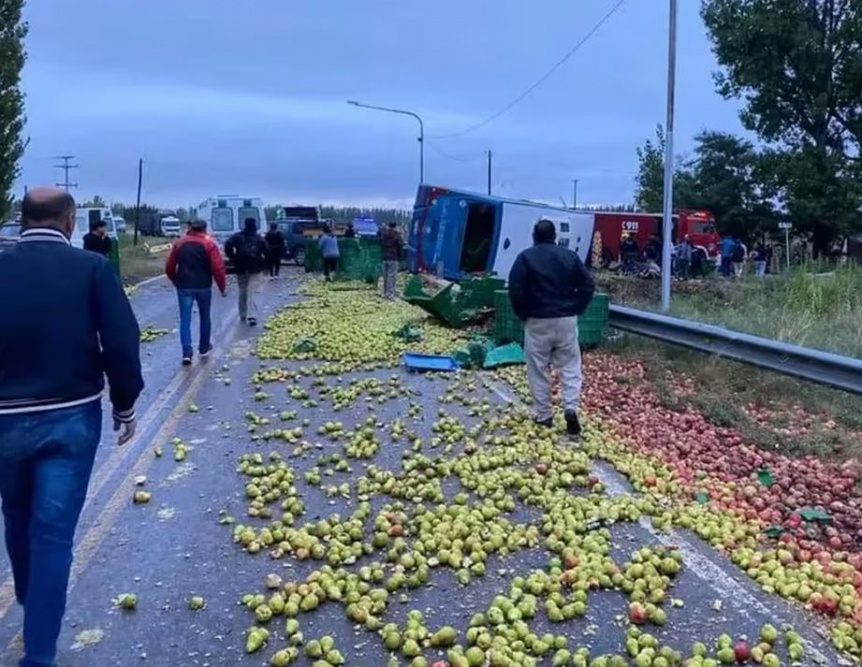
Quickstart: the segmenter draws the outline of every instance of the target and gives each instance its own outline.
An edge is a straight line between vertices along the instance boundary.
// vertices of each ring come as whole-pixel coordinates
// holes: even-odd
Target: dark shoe
[[[247,321],[248,325],[252,327],[256,326],[257,322],[256,318],[250,317],[249,317]]]
[[[184,356],[182,360],[182,365],[185,366],[190,366],[192,363],[192,357],[190,356]]]
[[[579,436],[581,433],[581,427],[577,413],[574,411],[567,411],[565,414],[566,429],[569,436]]]
[[[541,427],[550,428],[553,426],[553,422],[552,418],[544,420],[540,420],[534,417],[533,421],[536,425]]]
[[[205,358],[209,356],[212,352],[213,350],[213,346],[211,345],[205,350],[199,352],[201,358]]]

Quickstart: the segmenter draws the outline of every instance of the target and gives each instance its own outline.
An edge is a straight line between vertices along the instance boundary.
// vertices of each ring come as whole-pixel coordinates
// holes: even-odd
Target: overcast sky
[[[111,201],[134,201],[138,157],[145,159],[143,201],[164,205],[193,205],[218,193],[260,197],[270,203],[338,203],[411,205],[418,180],[418,125],[414,119],[352,107],[345,100],[409,109],[422,115],[426,128],[425,181],[432,184],[485,191],[487,148],[494,152],[493,188],[496,194],[549,201],[572,200],[572,179],[579,179],[579,203],[630,202],[636,168],[635,149],[665,117],[667,0],[629,0],[567,63],[523,101],[485,127],[454,138],[431,138],[462,132],[501,110],[544,74],[606,14],[617,0],[437,0],[433,4],[401,0],[89,0],[82,2],[31,0],[27,5],[29,59],[24,74],[30,139],[19,188],[62,180],[52,155],[75,154],[78,199],[99,194]],[[739,131],[736,107],[715,95],[711,74],[715,67],[695,0],[680,2],[676,132],[678,153],[690,151],[694,134],[704,127]]]

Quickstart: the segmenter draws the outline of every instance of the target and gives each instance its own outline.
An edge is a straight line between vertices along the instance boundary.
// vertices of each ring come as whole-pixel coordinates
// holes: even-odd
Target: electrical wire
[[[486,126],[506,113],[522,101],[545,82],[597,33],[602,26],[625,4],[626,0],[618,0],[610,10],[588,31],[584,37],[541,77],[522,93],[493,115],[459,132],[442,135],[430,136],[431,139],[451,139],[463,136]]]
[[[466,163],[475,162],[482,158],[480,156],[475,155],[469,156],[454,156],[443,150],[432,142],[430,142],[426,139],[425,144],[442,157],[452,161]]]

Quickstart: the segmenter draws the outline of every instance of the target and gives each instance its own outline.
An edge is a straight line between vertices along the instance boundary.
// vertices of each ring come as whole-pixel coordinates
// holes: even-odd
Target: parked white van
[[[74,247],[83,248],[83,238],[90,230],[90,224],[101,220],[106,222],[109,237],[113,239],[117,239],[117,233],[112,214],[110,209],[106,207],[100,208],[76,208],[75,227],[71,238],[71,242]]]
[[[256,220],[258,225],[258,230],[262,231],[266,222],[264,206],[260,198],[246,198],[233,195],[221,195],[204,201],[196,210],[196,217],[206,222],[208,234],[217,240],[221,246],[234,233],[243,229],[245,219],[252,218]]]

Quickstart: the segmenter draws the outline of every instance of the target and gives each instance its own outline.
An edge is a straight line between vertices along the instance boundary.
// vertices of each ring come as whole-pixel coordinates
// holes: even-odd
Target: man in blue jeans
[[[101,397],[107,377],[118,446],[127,443],[135,433],[135,403],[143,387],[138,324],[112,263],[99,254],[73,248],[70,243],[75,221],[75,202],[69,194],[57,188],[35,188],[26,195],[22,204],[22,233],[18,245],[0,255],[0,487],[6,546],[11,564],[17,601],[24,607],[24,653],[20,667],[53,667],[65,607],[75,530],[84,502],[102,427]]]
[[[201,357],[206,357],[212,351],[211,336],[211,307],[213,282],[215,282],[222,295],[226,297],[226,275],[224,262],[216,242],[206,234],[206,223],[200,220],[192,220],[188,233],[175,242],[166,261],[166,274],[177,289],[180,321],[180,337],[182,349],[182,364],[186,366],[192,364],[193,350],[191,331],[191,320],[193,305],[197,303],[200,322],[199,351]]]

